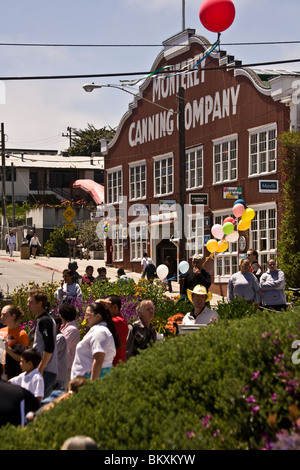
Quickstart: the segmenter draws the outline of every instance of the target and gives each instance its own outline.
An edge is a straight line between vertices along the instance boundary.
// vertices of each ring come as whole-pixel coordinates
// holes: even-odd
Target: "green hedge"
[[[274,441],[278,431],[292,426],[288,412],[290,405],[299,405],[299,365],[292,363],[292,343],[299,337],[300,315],[299,311],[279,313],[260,312],[242,319],[222,320],[192,334],[168,339],[149,348],[120,367],[114,368],[107,377],[86,384],[77,394],[39,417],[24,429],[8,425],[0,429],[0,449],[37,450],[58,450],[67,438],[77,435],[88,435],[96,441],[101,450],[143,450],[260,449],[265,447],[267,441]]]

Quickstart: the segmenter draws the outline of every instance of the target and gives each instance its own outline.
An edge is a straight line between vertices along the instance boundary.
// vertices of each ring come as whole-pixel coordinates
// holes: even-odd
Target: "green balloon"
[[[224,234],[228,235],[232,233],[234,229],[234,225],[230,222],[226,222],[223,226],[223,230]]]

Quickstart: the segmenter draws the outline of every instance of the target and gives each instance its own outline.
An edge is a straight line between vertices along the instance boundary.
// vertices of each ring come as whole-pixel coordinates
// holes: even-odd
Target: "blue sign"
[[[277,180],[259,180],[259,193],[278,193],[279,191],[279,181]]]

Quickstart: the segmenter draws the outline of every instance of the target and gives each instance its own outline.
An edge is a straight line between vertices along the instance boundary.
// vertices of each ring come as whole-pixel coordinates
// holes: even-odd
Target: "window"
[[[113,249],[113,257],[114,261],[122,261],[123,259],[123,225],[119,224],[121,225],[116,225],[112,227],[112,237]]]
[[[262,208],[258,207],[257,210],[254,205],[255,217],[251,220],[250,235],[250,246],[258,251],[259,255],[259,262],[265,272],[266,269],[267,259],[274,255],[277,245],[277,213],[275,204],[271,204],[273,205],[265,206]]]
[[[173,193],[173,155],[168,157],[164,157],[156,158],[154,162],[154,188],[155,196],[160,196]]]
[[[230,136],[229,138],[225,138],[214,142],[213,154],[214,156],[214,183],[220,183],[237,180],[237,164],[238,160],[237,151],[237,136]]]
[[[108,204],[118,203],[122,201],[122,168],[119,168],[114,170],[110,170],[107,174],[108,199]]]
[[[239,269],[238,264],[238,246],[237,242],[233,243],[229,242],[229,246],[227,250],[222,253],[218,253],[218,256],[215,256],[215,282],[227,282],[232,274],[236,273]],[[226,217],[235,217],[230,213],[223,213],[214,216],[214,224],[218,224],[223,225],[223,222]]]
[[[203,186],[203,146],[192,149],[186,150],[186,190],[197,188]]]
[[[187,236],[189,256],[190,258],[196,254],[203,254],[204,238],[204,217],[203,213],[196,216],[190,216],[189,219],[188,236]]]
[[[129,224],[130,250],[130,261],[136,261],[141,260],[144,252],[147,252],[147,245],[148,227],[146,223],[139,224]]]
[[[130,167],[129,171],[130,183],[130,199],[133,200],[144,198],[146,198],[146,163],[140,163]]]
[[[276,163],[277,147],[276,142],[277,132],[276,125],[270,125],[270,126],[250,131],[249,132],[250,159],[249,164],[249,175],[259,175],[274,172],[276,171]]]

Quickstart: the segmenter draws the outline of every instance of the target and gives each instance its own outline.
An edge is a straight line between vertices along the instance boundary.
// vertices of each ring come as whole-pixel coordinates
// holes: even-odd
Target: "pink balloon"
[[[245,210],[245,208],[243,204],[236,204],[233,208],[233,213],[235,217],[241,217]]]
[[[223,228],[220,224],[216,224],[212,226],[211,232],[214,238],[220,239],[223,238],[224,235]]]

